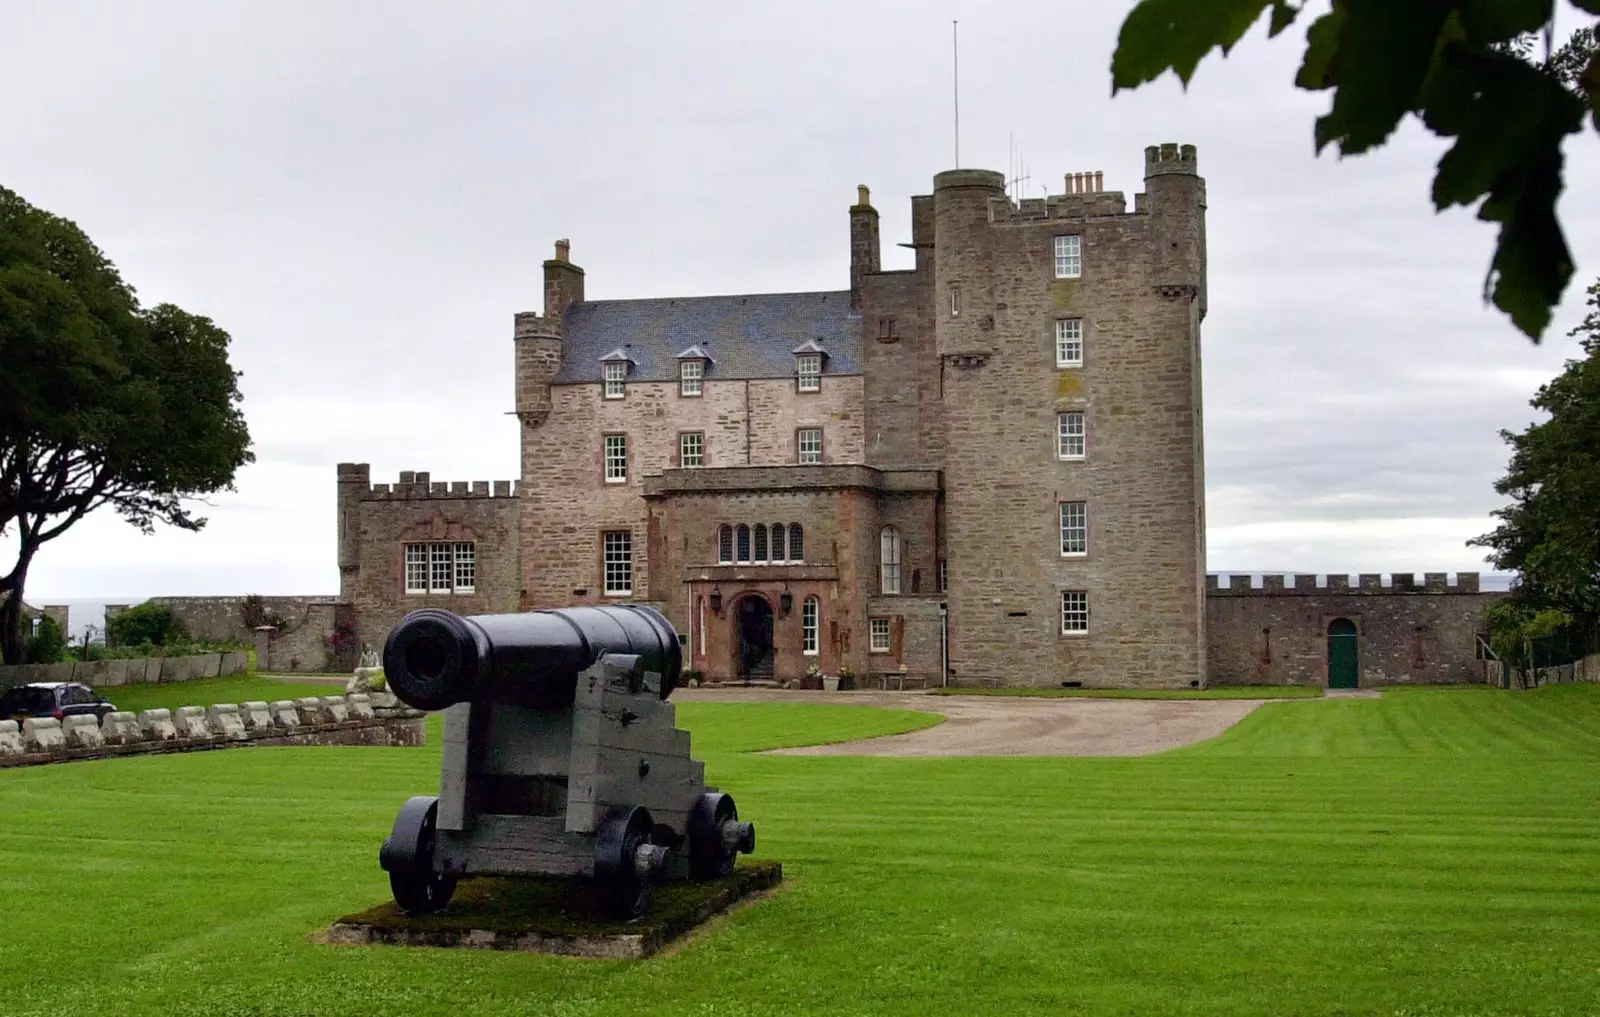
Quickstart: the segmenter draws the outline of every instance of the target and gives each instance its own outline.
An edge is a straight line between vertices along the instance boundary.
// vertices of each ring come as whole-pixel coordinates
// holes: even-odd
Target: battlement
[[[372,484],[359,496],[361,501],[390,500],[510,498],[518,497],[516,482],[509,480],[433,482],[427,471],[400,471],[397,484]]]
[[[515,312],[514,319],[514,339],[535,338],[561,338],[562,332],[561,319],[557,316],[548,316],[536,311]]]
[[[1350,574],[1296,574],[1290,577],[1280,574],[1261,575],[1262,585],[1254,587],[1251,575],[1207,575],[1206,580],[1207,596],[1296,596],[1336,594],[1347,595],[1480,594],[1479,572],[1455,572],[1455,582],[1449,582],[1451,573],[1425,573],[1423,583],[1418,586],[1415,573],[1375,574],[1359,574],[1355,587],[1350,584]]]
[[[1166,143],[1158,146],[1148,146],[1145,150],[1145,177],[1176,174],[1198,175],[1197,151],[1194,145],[1186,144]]]

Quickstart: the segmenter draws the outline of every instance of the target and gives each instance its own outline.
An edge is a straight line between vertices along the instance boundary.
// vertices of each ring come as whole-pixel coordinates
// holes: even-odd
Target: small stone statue
[[[346,687],[346,693],[369,693],[384,690],[385,683],[380,660],[377,653],[369,647],[364,647],[356,668]]]

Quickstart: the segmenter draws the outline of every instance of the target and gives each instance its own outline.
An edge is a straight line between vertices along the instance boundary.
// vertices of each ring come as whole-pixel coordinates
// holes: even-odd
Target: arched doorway
[[[1356,625],[1347,618],[1337,618],[1329,624],[1327,634],[1328,689],[1353,689],[1359,687],[1358,636]]]
[[[773,677],[774,645],[774,621],[772,607],[764,597],[752,594],[740,599],[736,607],[738,636],[735,665],[736,672],[744,680]]]

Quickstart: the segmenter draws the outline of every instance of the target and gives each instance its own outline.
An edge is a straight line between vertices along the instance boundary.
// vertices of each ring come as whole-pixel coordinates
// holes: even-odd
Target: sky
[[[0,184],[83,227],[149,305],[169,300],[229,330],[257,460],[205,508],[206,530],[142,535],[110,514],[86,519],[39,554],[29,577],[30,602],[135,600],[154,595],[335,593],[334,464],[370,462],[375,483],[412,468],[442,480],[515,479],[519,467],[512,404],[512,314],[541,307],[541,263],[566,236],[592,299],[847,288],[849,205],[864,182],[881,214],[885,268],[909,267],[909,199],[953,163],[951,20],[959,20],[961,164],[1007,171],[1020,149],[1031,195],[1061,191],[1064,173],[1102,169],[1108,190],[1139,191],[1146,144],[1195,143],[1208,185],[1209,314],[1204,326],[1204,410],[1210,571],[1421,572],[1487,568],[1466,540],[1487,530],[1507,452],[1497,432],[1535,420],[1527,400],[1578,348],[1565,334],[1582,316],[1583,289],[1600,271],[1600,140],[1592,131],[1571,142],[1561,214],[1580,269],[1543,344],[1534,346],[1480,297],[1495,231],[1464,208],[1435,214],[1428,193],[1443,142],[1409,122],[1383,150],[1349,160],[1313,151],[1312,126],[1329,98],[1292,88],[1304,27],[1269,41],[1261,24],[1227,58],[1209,57],[1186,92],[1173,77],[1112,97],[1108,64],[1128,1],[621,3],[155,0],[144,3],[0,0],[8,40],[0,67]]]

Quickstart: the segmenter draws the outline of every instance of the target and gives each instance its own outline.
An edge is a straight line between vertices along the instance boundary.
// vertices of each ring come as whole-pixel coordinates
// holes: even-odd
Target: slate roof
[[[789,378],[795,376],[795,348],[811,340],[826,352],[823,375],[862,374],[861,318],[849,308],[849,291],[743,295],[580,302],[570,306],[564,315],[565,337],[562,368],[553,380],[558,385],[601,381],[601,359],[621,347],[634,362],[628,381],[677,381],[678,354],[696,345],[713,359],[706,374],[707,380]]]

